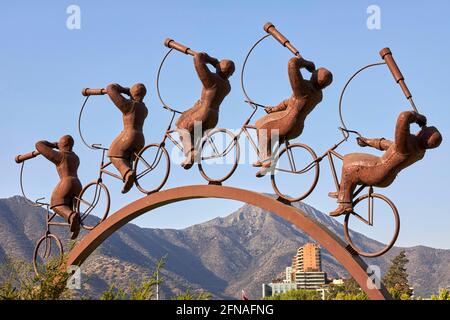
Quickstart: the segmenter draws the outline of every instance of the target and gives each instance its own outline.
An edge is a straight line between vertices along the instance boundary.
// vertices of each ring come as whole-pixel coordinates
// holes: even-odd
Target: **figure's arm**
[[[61,162],[62,158],[62,154],[60,152],[53,150],[57,148],[58,148],[57,143],[53,143],[43,140],[45,141],[41,141],[37,142],[35,146],[37,151],[50,161],[57,165]]]
[[[358,144],[362,147],[370,146],[371,147],[377,149],[381,151],[385,151],[390,148],[391,145],[392,147],[393,142],[384,138],[368,138],[358,137],[357,140]]]
[[[209,88],[213,86],[214,85],[213,76],[213,75],[207,66],[207,64],[211,64],[213,66],[217,69],[218,67],[219,61],[215,58],[210,57],[209,55],[203,52],[199,52],[201,53],[196,53],[194,56],[194,66],[200,80],[205,88]]]
[[[307,83],[304,79],[300,71],[301,68],[306,68],[310,71],[316,68],[313,63],[302,58],[294,57],[289,60],[288,67],[288,71],[290,83],[294,94],[297,97],[302,97],[309,94],[309,88]]]
[[[410,126],[412,123],[416,123],[420,126],[426,125],[426,117],[422,115],[412,111],[405,111],[400,114],[397,120],[395,132],[395,143],[398,151],[405,154],[409,153],[408,146],[408,139],[410,135]]]
[[[107,93],[110,98],[113,102],[119,109],[122,113],[126,113],[130,111],[132,107],[132,101],[122,96],[122,94],[125,94],[130,95],[130,90],[129,88],[125,88],[119,85],[120,84],[112,83],[114,84],[109,84],[107,87]]]
[[[266,112],[268,113],[272,113],[286,110],[286,109],[288,105],[289,99],[286,99],[276,106],[270,107],[265,108]]]

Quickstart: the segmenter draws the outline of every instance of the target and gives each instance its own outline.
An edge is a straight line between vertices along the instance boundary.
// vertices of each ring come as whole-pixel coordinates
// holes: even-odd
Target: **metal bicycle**
[[[164,45],[169,48],[168,52],[164,55],[157,72],[156,84],[157,94],[160,101],[165,109],[172,113],[169,123],[161,141],[161,142],[149,145],[142,149],[138,156],[138,157],[152,160],[144,162],[146,168],[142,168],[142,175],[147,175],[159,169],[163,172],[159,178],[152,180],[160,182],[156,187],[151,190],[144,190],[150,193],[160,190],[165,184],[168,178],[170,171],[170,159],[169,154],[165,146],[168,138],[182,153],[183,151],[183,147],[172,134],[179,131],[176,129],[172,129],[172,127],[175,117],[182,112],[173,108],[166,103],[162,97],[160,90],[160,78],[161,72],[166,61],[170,54],[175,50],[186,54],[193,55],[196,53],[189,48],[171,39],[166,39]],[[221,182],[221,180],[210,179],[205,173],[201,162],[205,159],[198,161],[198,167],[201,174],[210,184],[217,184]],[[206,134],[196,142],[195,149],[198,149],[210,143]],[[139,163],[141,162],[138,161],[135,168],[136,172],[140,172]],[[223,131],[233,137],[235,136],[227,130],[223,129]],[[211,148],[215,148],[214,144]],[[164,166],[162,170],[160,168]]]
[[[97,179],[91,182],[83,188],[78,203],[79,211],[81,215],[91,214],[94,209],[99,212],[95,215],[102,217],[100,221],[103,221],[108,215],[110,207],[110,194],[108,188],[103,182],[103,173],[119,180],[123,181],[121,176],[106,169],[113,163],[110,161],[106,162],[105,158],[108,148],[104,148],[101,144],[91,144],[87,143],[82,133],[81,126],[82,115],[88,100],[91,95],[102,95],[106,94],[106,89],[88,89],[92,91],[88,95],[86,89],[83,89],[83,93],[86,97],[80,110],[78,121],[78,130],[83,143],[90,149],[95,150],[101,150],[102,156],[99,167],[99,174]],[[134,154],[133,167],[136,173],[135,184],[139,191],[145,194],[149,194],[158,191],[164,185],[165,181],[158,186],[152,186],[152,179],[143,180],[158,164],[162,157],[156,157],[158,160],[147,161],[144,157],[144,153],[148,153],[150,149],[156,146],[153,144],[149,144]],[[100,209],[98,206],[102,196],[104,200]],[[168,157],[167,150],[164,154]],[[168,179],[165,176],[164,180]]]
[[[400,220],[397,208],[391,200],[382,194],[374,192],[373,186],[362,185],[357,188],[353,194],[353,212],[345,214],[344,223],[344,232],[346,240],[355,253],[367,257],[377,257],[382,255],[392,248],[398,237],[400,226]],[[350,228],[350,221],[356,218],[367,226],[374,227],[374,212],[375,206],[379,207],[383,205],[379,203],[385,203],[390,209],[394,223],[393,233],[388,243],[383,246],[378,251],[372,252],[365,251],[365,249],[358,247],[352,239],[352,231]],[[328,158],[331,172],[336,189],[335,193],[330,192],[329,196],[336,199],[340,188],[340,183],[334,161],[335,157],[343,161],[343,156],[335,151],[338,147],[348,140],[351,133],[361,136],[357,131],[348,130],[343,128],[339,128],[344,136],[342,140],[337,143],[316,159],[307,166],[298,171],[299,175],[305,173],[313,169],[316,173],[312,189],[316,187],[319,176],[319,169],[320,163],[323,159]],[[367,193],[358,197],[367,187],[368,189]],[[360,213],[367,209],[367,215]],[[362,207],[367,203],[367,208]]]
[[[248,129],[257,129],[249,124],[251,119],[259,108],[265,106],[257,103],[252,100],[247,93],[244,80],[245,70],[249,57],[255,48],[265,39],[272,36],[285,47],[289,49],[296,56],[301,57],[298,50],[269,22],[263,28],[268,34],[259,39],[249,50],[244,61],[241,71],[241,86],[247,103],[253,108],[253,111],[248,119],[244,123],[239,132],[235,134],[226,129],[214,129],[209,132],[203,143],[207,142],[212,148],[201,147],[202,153],[202,161],[209,159],[218,159],[226,157],[233,149],[236,155],[234,164],[226,174],[219,178],[212,179],[203,169],[202,172],[203,177],[211,182],[220,183],[230,178],[238,166],[239,158],[239,137],[244,133],[259,159],[259,151],[257,145],[249,134]],[[291,174],[299,174],[296,168],[300,166],[300,156],[305,165],[317,158],[313,149],[306,144],[298,143],[291,144],[290,141],[284,141],[284,148],[280,149],[280,145],[276,145],[273,152],[275,165],[271,170],[271,180],[272,186],[281,201],[289,203],[302,200],[308,196],[314,189],[312,186],[299,194],[295,196],[291,196],[281,190],[277,176],[277,172],[283,172]],[[213,140],[224,141],[223,135],[228,135],[230,143],[221,149],[217,145]],[[280,167],[275,164],[281,159],[287,159],[288,165],[285,167]],[[318,181],[314,181],[313,184]]]
[[[59,260],[60,265],[63,261],[64,249],[61,241],[57,235],[51,232],[50,227],[55,226],[65,227],[69,228],[69,224],[65,222],[58,222],[54,220],[57,214],[50,211],[50,204],[42,201],[46,198],[44,197],[39,198],[34,201],[30,200],[25,192],[23,180],[24,176],[24,170],[26,161],[39,155],[41,153],[34,151],[24,155],[20,155],[15,158],[16,162],[21,164],[20,175],[19,181],[22,195],[28,201],[31,206],[36,207],[45,208],[46,215],[45,220],[45,231],[42,237],[37,240],[33,253],[33,267],[36,274],[37,275],[44,273],[46,265],[50,262]]]

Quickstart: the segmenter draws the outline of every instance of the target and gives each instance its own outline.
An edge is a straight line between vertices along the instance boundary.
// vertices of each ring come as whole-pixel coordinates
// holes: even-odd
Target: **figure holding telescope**
[[[399,114],[395,130],[395,140],[391,141],[383,138],[373,139],[358,137],[357,142],[362,147],[372,147],[385,153],[380,157],[363,153],[353,153],[344,156],[343,161],[342,176],[338,193],[331,193],[330,196],[337,197],[339,205],[337,209],[329,214],[331,216],[336,217],[353,211],[352,198],[356,186],[361,185],[380,187],[385,188],[392,184],[399,172],[425,157],[426,150],[438,147],[442,141],[442,137],[439,131],[434,126],[427,127],[427,120],[425,116],[413,111],[406,111]],[[422,128],[417,134],[410,134],[410,127],[414,122]]]
[[[113,141],[108,151],[108,155],[111,162],[121,174],[124,184],[122,189],[122,193],[126,193],[130,190],[134,183],[136,174],[132,168],[133,161],[135,161],[135,156],[145,145],[145,139],[143,131],[144,123],[149,111],[143,101],[147,91],[145,86],[140,83],[135,84],[130,88],[123,87],[116,83],[108,85],[106,89],[83,89],[82,93],[84,96],[93,95],[102,95],[107,94],[115,105],[122,113],[123,125],[123,129],[119,135]],[[123,97],[124,94],[131,98]]]
[[[277,139],[280,144],[288,140],[298,137],[303,131],[305,119],[314,108],[321,102],[323,97],[322,90],[331,84],[333,79],[332,73],[324,68],[316,69],[315,64],[302,58],[297,50],[270,22],[265,24],[264,30],[269,33],[278,41],[296,55],[288,61],[288,71],[289,79],[292,89],[292,96],[282,102],[276,106],[265,108],[267,115],[259,119],[256,123],[257,132],[260,154],[260,160],[254,163],[254,167],[262,167],[255,176],[260,177],[265,175],[273,165],[272,147],[277,141],[272,140]],[[310,72],[311,76],[309,80],[304,79],[301,72],[302,67]]]
[[[35,157],[41,155],[50,161],[55,164],[60,179],[51,196],[50,207],[53,211],[66,220],[70,224],[71,239],[76,239],[80,230],[80,217],[79,213],[73,210],[76,197],[79,195],[82,189],[82,185],[78,177],[77,172],[80,162],[78,157],[73,151],[74,139],[69,135],[64,135],[58,142],[40,141],[36,143],[36,151],[23,155],[16,156],[16,162],[19,163]]]
[[[415,105],[410,91],[405,82],[405,79],[393,57],[391,50],[389,48],[385,48],[380,51],[380,55],[383,59],[391,72],[395,80],[399,85],[414,111],[406,111],[399,114],[397,121],[395,131],[395,137],[394,141],[387,140],[383,138],[371,139],[360,137],[357,138],[358,146],[365,147],[369,146],[384,152],[381,158],[370,154],[358,153],[354,153],[344,156],[341,182],[337,193],[330,193],[330,196],[338,199],[339,206],[336,210],[330,213],[330,216],[336,217],[353,211],[353,193],[357,185],[362,185],[380,187],[384,188],[392,184],[398,174],[403,170],[421,159],[425,156],[426,150],[436,148],[442,143],[442,137],[438,129],[432,126],[428,127],[426,117],[419,113]],[[410,128],[412,123],[416,123],[421,128],[419,132],[415,134],[410,134]]]
[[[217,125],[219,117],[219,109],[222,102],[231,90],[229,79],[235,70],[235,66],[232,60],[219,60],[210,56],[206,53],[202,52],[196,52],[185,46],[178,43],[171,39],[165,40],[165,46],[193,56],[195,69],[203,87],[200,98],[193,106],[182,114],[176,123],[186,158],[182,164],[183,169],[187,169],[191,168],[197,156],[197,152],[196,147],[198,140],[202,138],[204,132],[213,128]],[[214,67],[217,71],[213,72],[208,69],[208,64]],[[201,136],[196,137],[193,131],[201,133]],[[195,130],[196,126],[200,126],[199,130]]]

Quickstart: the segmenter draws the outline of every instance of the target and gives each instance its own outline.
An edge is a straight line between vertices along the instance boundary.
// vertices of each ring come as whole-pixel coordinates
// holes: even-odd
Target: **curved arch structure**
[[[384,286],[378,289],[374,286],[367,273],[367,266],[361,258],[350,251],[342,240],[324,226],[309,217],[302,211],[292,206],[284,204],[269,196],[255,192],[232,187],[213,185],[194,185],[192,186],[178,187],[151,194],[133,202],[117,211],[91,231],[71,250],[68,256],[67,265],[81,265],[90,254],[105,240],[118,229],[137,217],[149,211],[165,205],[190,199],[209,198],[229,199],[244,202],[276,214],[302,230],[333,255],[359,284],[371,299],[379,300],[392,299]]]

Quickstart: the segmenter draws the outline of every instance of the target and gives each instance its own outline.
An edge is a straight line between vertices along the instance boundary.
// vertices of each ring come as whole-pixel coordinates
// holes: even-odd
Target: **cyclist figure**
[[[340,184],[340,189],[338,193],[330,193],[330,197],[337,197],[339,205],[337,209],[329,214],[331,216],[336,217],[353,211],[352,203],[353,193],[357,185],[363,185],[381,187],[387,187],[394,181],[398,173],[402,170],[423,158],[427,149],[432,149],[438,147],[442,141],[442,137],[439,131],[434,127],[426,127],[427,120],[425,116],[412,111],[406,111],[399,114],[395,131],[395,141],[393,142],[383,138],[377,139],[357,138],[358,144],[362,147],[369,146],[385,152],[381,157],[362,153],[354,153],[344,156],[343,161],[342,177]],[[410,126],[413,122],[417,124],[422,128],[418,133],[414,135],[410,133]]]
[[[293,93],[291,97],[283,101],[279,105],[272,107],[268,107],[264,110],[269,114],[259,119],[256,124],[260,154],[259,160],[253,164],[256,167],[262,167],[255,176],[260,177],[265,175],[272,165],[272,144],[279,142],[280,144],[288,140],[296,138],[302,133],[304,126],[304,122],[309,113],[321,102],[323,97],[322,90],[331,84],[333,79],[332,73],[323,67],[316,70],[314,63],[299,57],[294,57],[288,61],[288,74]],[[300,71],[301,68],[305,68],[312,74],[309,81],[304,79]]]
[[[127,193],[131,188],[135,180],[135,173],[132,169],[132,164],[135,159],[135,153],[138,153],[145,145],[145,140],[143,132],[144,122],[148,114],[148,110],[143,101],[147,91],[145,85],[138,83],[129,88],[125,88],[117,84],[109,84],[106,89],[107,94],[123,115],[123,131],[115,138],[110,147],[108,153],[111,163],[115,166],[122,176],[124,183],[122,193]],[[122,94],[130,95],[130,99],[125,98]]]
[[[47,141],[40,141],[36,143],[36,150],[49,160],[55,164],[60,179],[51,196],[50,209],[51,209],[70,223],[71,239],[76,239],[80,230],[80,217],[79,213],[73,210],[75,197],[79,195],[82,189],[82,185],[77,175],[77,171],[80,163],[78,156],[73,151],[74,139],[69,135],[65,135],[57,142],[52,143]]]
[[[219,60],[210,56],[204,52],[200,53],[195,52],[194,55],[194,65],[198,76],[203,86],[200,99],[196,102],[194,106],[183,113],[178,120],[176,124],[183,147],[184,153],[186,157],[182,164],[183,169],[187,169],[191,168],[196,158],[197,151],[195,149],[196,144],[203,135],[205,131],[213,128],[217,125],[220,105],[224,99],[231,91],[231,87],[228,79],[235,72],[235,66],[233,61],[229,60]],[[216,73],[211,72],[206,65],[209,64],[216,68]],[[194,134],[194,128],[199,128],[198,137]]]

